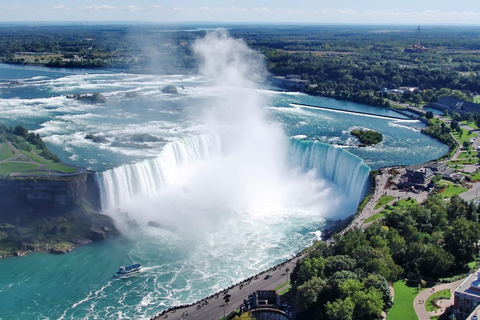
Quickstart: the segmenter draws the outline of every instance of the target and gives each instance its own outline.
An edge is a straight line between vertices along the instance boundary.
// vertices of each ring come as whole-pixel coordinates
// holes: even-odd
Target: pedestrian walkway
[[[413,304],[416,313],[419,320],[430,320],[430,318],[434,316],[438,316],[444,313],[444,311],[454,303],[454,290],[466,279],[462,279],[455,282],[449,283],[443,283],[428,289],[421,291],[415,298]],[[444,289],[449,289],[451,293],[451,299],[440,300],[437,304],[441,306],[439,310],[428,312],[426,309],[425,304],[428,298],[433,294]]]

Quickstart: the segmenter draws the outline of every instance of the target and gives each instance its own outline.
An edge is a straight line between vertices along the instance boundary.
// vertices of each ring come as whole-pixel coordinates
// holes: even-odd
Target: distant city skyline
[[[175,0],[163,1],[141,0],[88,0],[84,1],[74,0],[67,1],[55,0],[0,0],[0,22],[32,21],[137,21],[170,23],[175,22],[218,22],[222,23],[235,22],[262,23],[307,23],[372,24],[437,24],[480,25],[480,0],[470,0],[446,1],[418,0],[391,1],[363,0],[326,0],[322,1],[306,0],[297,1],[267,0],[224,1],[216,0]]]

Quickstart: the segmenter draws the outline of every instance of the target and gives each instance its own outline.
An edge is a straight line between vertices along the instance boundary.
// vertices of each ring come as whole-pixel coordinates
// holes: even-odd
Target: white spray
[[[192,148],[186,151],[172,145],[158,159],[135,166],[143,176],[145,171],[137,168],[148,166],[151,172],[161,172],[152,177],[148,177],[148,190],[142,190],[134,197],[128,198],[118,194],[116,205],[121,204],[120,209],[127,212],[140,223],[155,221],[170,229],[174,229],[184,237],[205,238],[202,234],[216,232],[227,225],[231,228],[240,221],[248,221],[248,225],[261,225],[258,219],[293,219],[292,215],[313,215],[317,221],[331,213],[330,208],[338,205],[341,200],[341,193],[324,180],[320,180],[313,169],[305,174],[291,169],[287,163],[289,141],[279,124],[268,122],[262,106],[268,105],[266,99],[256,89],[255,81],[261,80],[265,73],[263,60],[260,54],[248,48],[243,41],[229,37],[225,30],[217,30],[196,41],[193,48],[201,60],[201,71],[207,80],[212,82],[221,93],[209,106],[204,107],[205,115],[206,138],[200,139],[203,145],[181,142],[176,144]],[[135,181],[116,181],[106,172],[103,177],[104,184],[124,184],[123,188],[135,188]],[[135,168],[123,167],[115,170],[131,171]],[[112,176],[130,176],[130,171]]]

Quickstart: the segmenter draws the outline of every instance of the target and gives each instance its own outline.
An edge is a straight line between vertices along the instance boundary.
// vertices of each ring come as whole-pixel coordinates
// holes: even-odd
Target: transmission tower
[[[418,26],[417,31],[417,38],[418,38],[417,42],[417,46],[420,47],[421,43],[420,39],[421,33],[420,26]]]

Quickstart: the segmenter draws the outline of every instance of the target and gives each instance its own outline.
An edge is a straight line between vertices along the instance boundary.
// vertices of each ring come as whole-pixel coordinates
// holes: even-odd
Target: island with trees
[[[352,130],[350,133],[358,138],[361,144],[360,145],[361,147],[366,146],[368,146],[380,143],[383,139],[383,135],[381,133],[371,130]]]

